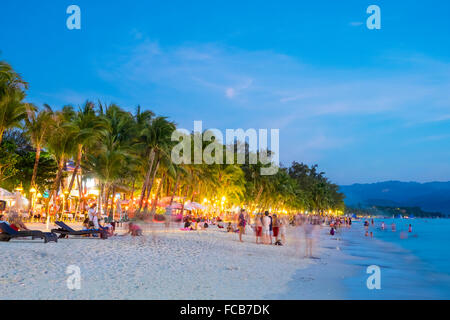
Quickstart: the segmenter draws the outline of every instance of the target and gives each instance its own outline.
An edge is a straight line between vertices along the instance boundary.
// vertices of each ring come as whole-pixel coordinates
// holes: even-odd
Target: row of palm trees
[[[262,163],[241,165],[235,164],[176,164],[171,161],[171,152],[175,144],[171,138],[177,126],[171,121],[139,107],[132,113],[114,104],[107,105],[88,101],[80,107],[66,106],[58,110],[46,104],[40,108],[24,101],[28,85],[6,62],[0,62],[0,145],[4,132],[17,128],[27,135],[35,150],[35,161],[30,186],[43,191],[43,186],[35,185],[41,151],[45,150],[51,154],[58,167],[45,205],[48,211],[51,202],[61,198],[58,194],[69,195],[76,185],[81,200],[87,179],[94,178],[99,182],[99,203],[106,213],[112,204],[111,200],[117,192],[125,193],[130,199],[137,198],[136,213],[155,212],[159,198],[170,197],[170,203],[177,199],[183,202],[192,201],[210,204],[220,210],[235,206],[246,206],[253,211],[268,210],[290,212],[305,210],[323,212],[330,210],[343,209],[343,198],[336,185],[330,183],[323,173],[318,173],[316,166],[310,167],[297,163],[288,168],[282,168],[273,176],[261,176]],[[68,179],[63,179],[68,161],[73,161],[74,169]],[[203,142],[204,148],[215,142]],[[249,157],[249,150],[245,147],[245,154]]]

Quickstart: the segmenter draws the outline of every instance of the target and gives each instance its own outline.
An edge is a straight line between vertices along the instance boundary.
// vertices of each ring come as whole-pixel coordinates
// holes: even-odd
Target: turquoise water
[[[356,267],[355,275],[343,281],[347,289],[347,298],[354,299],[450,299],[450,219],[375,219],[375,225],[368,229],[374,233],[374,238],[366,237],[363,225],[363,221],[355,222],[350,230],[343,230],[341,234],[343,241],[343,252],[351,256],[348,262]],[[368,290],[365,282],[369,276],[366,272],[368,265],[378,265],[381,269],[381,290]],[[397,229],[396,233],[391,231],[391,222],[395,222]],[[381,221],[386,222],[386,230],[381,230]],[[408,224],[412,224],[413,233],[408,233]]]

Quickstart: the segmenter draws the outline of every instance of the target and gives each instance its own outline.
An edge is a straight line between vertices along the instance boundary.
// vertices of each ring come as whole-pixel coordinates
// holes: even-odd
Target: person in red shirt
[[[128,232],[123,235],[131,234],[133,236],[142,236],[142,229],[137,225],[131,222],[130,222],[128,226]]]
[[[21,218],[18,213],[14,213],[11,215],[10,222],[10,227],[17,231],[29,230],[23,222]]]

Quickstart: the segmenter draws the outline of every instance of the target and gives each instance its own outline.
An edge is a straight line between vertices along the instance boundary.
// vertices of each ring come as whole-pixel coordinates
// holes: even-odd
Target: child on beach
[[[124,234],[124,236],[130,234],[134,237],[138,236],[142,236],[143,234],[142,229],[137,225],[131,222],[130,222],[128,226],[128,230],[127,233]]]

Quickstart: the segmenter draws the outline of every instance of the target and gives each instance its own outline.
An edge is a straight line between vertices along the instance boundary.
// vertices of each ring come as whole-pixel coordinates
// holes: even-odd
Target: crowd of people
[[[372,238],[374,237],[374,233],[370,230],[371,226],[372,228],[376,228],[375,222],[374,219],[370,219],[370,221],[366,219],[364,222],[365,236],[368,237]],[[413,224],[408,224],[407,227],[407,233],[405,231],[401,231],[400,233],[400,237],[401,239],[405,239],[409,236],[406,234],[411,234],[413,232],[412,225]],[[381,221],[379,228],[382,231],[386,231],[389,229],[384,221]],[[397,232],[397,226],[394,220],[390,226],[391,232]],[[418,235],[414,235],[415,238]]]

